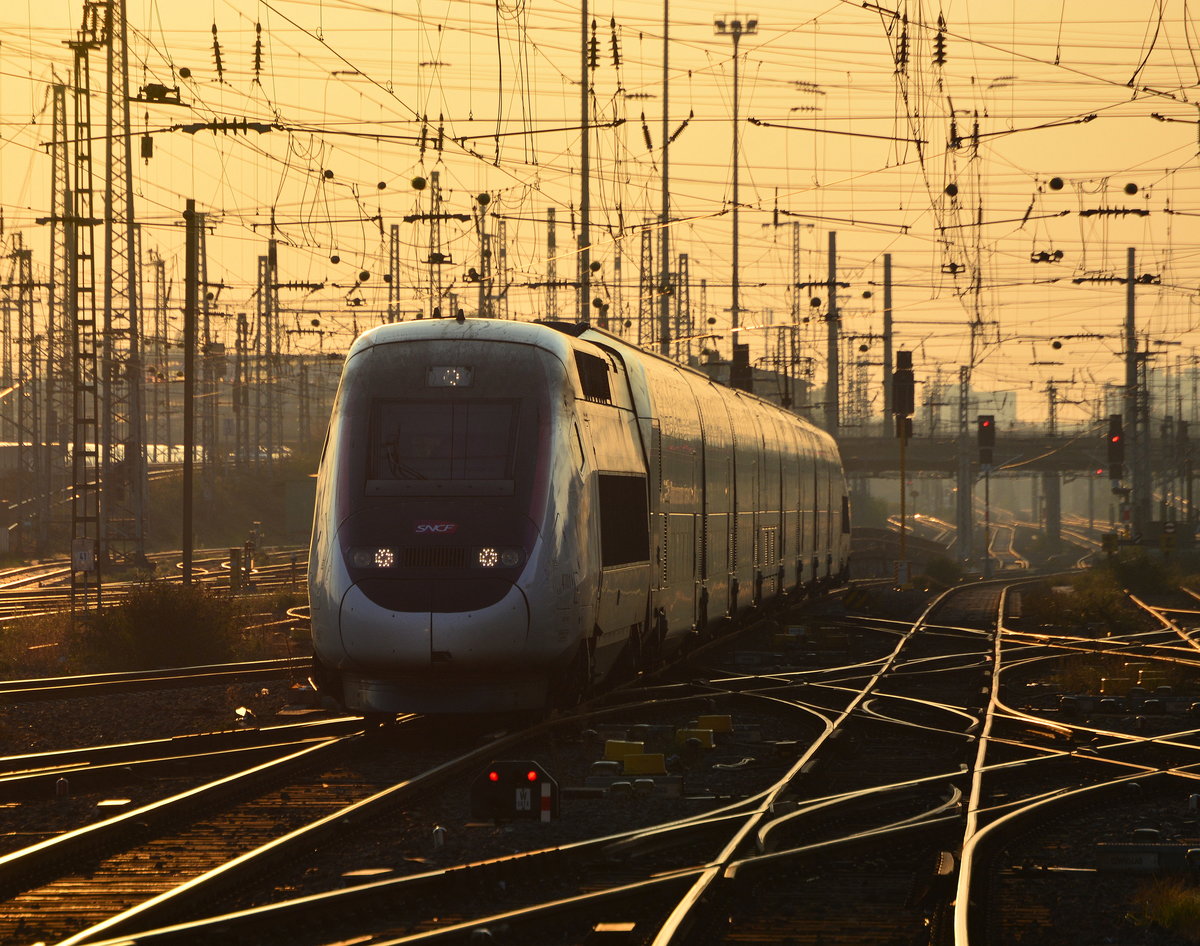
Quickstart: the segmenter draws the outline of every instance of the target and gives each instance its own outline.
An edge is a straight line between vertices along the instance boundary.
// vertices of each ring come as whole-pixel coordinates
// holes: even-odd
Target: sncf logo
[[[435,534],[454,534],[457,530],[458,524],[449,522],[421,521],[416,523],[414,530],[416,534],[422,535]]]

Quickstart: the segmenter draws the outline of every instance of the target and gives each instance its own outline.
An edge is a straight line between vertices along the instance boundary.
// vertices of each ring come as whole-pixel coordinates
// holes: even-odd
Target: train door
[[[701,498],[700,581],[698,621],[726,616],[731,612],[730,581],[732,569],[733,443],[730,419],[722,391],[709,382],[694,384],[693,389],[702,426]]]
[[[780,550],[782,590],[792,593],[798,591],[801,584],[801,565],[799,559],[799,519],[800,513],[798,489],[799,471],[797,460],[800,446],[796,428],[792,423],[785,421],[779,425],[781,438],[780,455],[780,493],[779,497],[781,546]]]
[[[831,525],[831,489],[830,464],[823,455],[818,455],[816,464],[819,471],[818,488],[818,503],[817,514],[819,522],[818,562],[817,571],[819,578],[827,578],[829,574],[833,541]]]
[[[815,582],[821,575],[821,498],[823,494],[821,479],[823,474],[820,445],[815,436],[809,440],[810,453],[809,457],[812,467],[812,573],[809,578]]]
[[[759,475],[761,442],[760,431],[752,408],[744,398],[738,398],[731,406],[732,427],[735,433],[734,490],[734,537],[735,545],[734,570],[736,607],[744,607],[757,601],[757,591],[755,578],[759,556],[756,513],[760,505]]]
[[[782,590],[779,572],[783,543],[780,498],[781,475],[780,466],[780,435],[776,417],[755,410],[755,419],[758,427],[760,444],[756,533],[759,550],[756,566],[756,583],[760,602],[772,599]]]

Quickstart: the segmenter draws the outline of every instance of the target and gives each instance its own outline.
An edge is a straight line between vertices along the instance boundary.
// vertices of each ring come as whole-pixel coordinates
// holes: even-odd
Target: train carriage
[[[359,337],[347,356],[318,475],[309,577],[316,681],[348,709],[363,713],[523,711],[570,700],[618,667],[637,668],[779,596],[821,591],[844,578],[849,546],[849,509],[837,449],[830,437],[798,416],[585,325],[444,319],[380,326]]]

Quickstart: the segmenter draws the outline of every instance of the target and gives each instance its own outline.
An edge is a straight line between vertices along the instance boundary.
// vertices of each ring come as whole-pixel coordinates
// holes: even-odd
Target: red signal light
[[[986,428],[990,427],[992,423],[991,420],[985,419],[980,422],[982,427]]]
[[[493,770],[488,773],[488,777],[489,781],[494,782],[499,781],[499,773]]]
[[[536,782],[538,779],[538,775],[536,771],[531,770],[527,772],[526,777],[529,782]]]

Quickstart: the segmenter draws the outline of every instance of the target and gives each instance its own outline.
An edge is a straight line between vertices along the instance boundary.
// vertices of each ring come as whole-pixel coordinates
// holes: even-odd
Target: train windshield
[[[451,400],[377,400],[373,405],[367,475],[367,494],[382,495],[420,495],[428,492],[453,493],[512,494],[513,474],[519,402],[514,400],[455,399]]]

